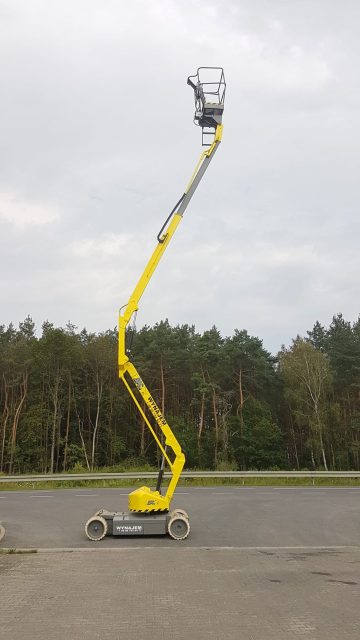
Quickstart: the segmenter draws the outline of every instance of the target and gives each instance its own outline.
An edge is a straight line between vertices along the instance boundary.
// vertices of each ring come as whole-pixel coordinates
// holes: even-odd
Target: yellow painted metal
[[[166,420],[140,376],[126,354],[125,343],[126,328],[129,323],[134,312],[137,311],[139,302],[162,256],[182,219],[182,215],[175,212],[153,252],[125,308],[123,313],[119,313],[118,329],[119,333],[118,352],[119,377],[123,382],[133,401],[155,440],[171,471],[172,475],[164,497],[157,491],[153,491],[147,487],[141,487],[128,495],[129,510],[139,512],[168,511],[175,490],[185,463],[185,457],[180,445]],[[222,137],[223,126],[218,124],[212,145],[202,153],[189,182],[186,188],[185,195],[189,191],[205,158],[209,158],[214,152]],[[146,408],[156,422],[164,437],[164,445],[161,441],[137,398],[137,394],[143,398]],[[129,385],[131,380],[133,388]],[[168,455],[171,450],[172,456]]]
[[[169,511],[170,503],[166,496],[162,496],[158,491],[152,491],[149,487],[143,486],[130,493],[128,497],[128,502],[129,510],[137,512],[154,512]]]
[[[158,243],[141,276],[131,296],[123,314],[119,314],[119,357],[118,362],[120,367],[124,365],[128,360],[125,351],[125,336],[126,328],[134,312],[137,311],[139,302],[145,290],[147,285],[157,266],[166,248],[175,232],[178,225],[182,219],[181,215],[175,214],[172,219],[166,231],[161,238],[163,241]]]

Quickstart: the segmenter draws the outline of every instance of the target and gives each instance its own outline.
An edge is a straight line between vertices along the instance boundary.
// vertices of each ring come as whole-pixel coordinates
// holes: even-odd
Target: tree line
[[[166,416],[185,452],[188,467],[206,469],[360,469],[360,319],[352,324],[339,315],[334,316],[328,329],[316,322],[305,338],[298,336],[275,356],[268,352],[259,338],[249,335],[246,330],[235,330],[232,336],[223,338],[216,327],[198,334],[193,325],[171,326],[166,320],[133,332],[132,358],[161,410]],[[39,338],[30,316],[17,327],[0,325],[0,473],[57,472],[83,468],[90,470],[101,467],[157,465],[159,461],[159,453],[147,428],[117,376],[117,331],[111,330],[97,334],[78,329],[70,323],[63,329],[45,321]]]

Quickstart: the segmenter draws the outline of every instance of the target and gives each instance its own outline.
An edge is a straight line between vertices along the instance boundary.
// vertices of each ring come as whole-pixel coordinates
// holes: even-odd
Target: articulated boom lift
[[[188,78],[187,83],[194,89],[195,103],[195,111],[194,122],[202,128],[202,144],[207,147],[201,155],[185,191],[165,221],[157,236],[157,244],[127,304],[119,310],[119,342],[118,355],[119,375],[163,455],[155,491],[144,486],[130,493],[128,497],[129,512],[112,512],[102,509],[89,519],[85,526],[86,535],[91,540],[101,540],[107,535],[163,535],[167,533],[174,539],[186,539],[190,530],[189,517],[185,511],[177,509],[170,513],[170,505],[185,462],[185,457],[180,445],[166,420],[129,357],[130,353],[126,348],[126,329],[138,308],[139,302],[160,260],[176,230],[190,201],[196,190],[221,141],[223,128],[222,121],[226,85],[223,69],[215,67],[200,67],[195,75]],[[171,470],[171,478],[164,496],[160,490],[166,463]],[[140,403],[142,397],[149,415],[145,413]],[[158,430],[163,434],[159,438]],[[157,426],[150,421],[150,416]]]

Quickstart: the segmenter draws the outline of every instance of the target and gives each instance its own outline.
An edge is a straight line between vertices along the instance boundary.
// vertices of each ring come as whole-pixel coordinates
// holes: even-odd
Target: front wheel
[[[89,540],[94,541],[99,541],[103,539],[106,535],[107,531],[107,521],[103,517],[99,516],[92,516],[87,522],[85,526],[85,533]]]
[[[168,523],[168,532],[171,537],[176,540],[183,540],[187,538],[190,532],[190,524],[188,518],[184,517],[185,516],[178,514],[174,514],[170,519]]]

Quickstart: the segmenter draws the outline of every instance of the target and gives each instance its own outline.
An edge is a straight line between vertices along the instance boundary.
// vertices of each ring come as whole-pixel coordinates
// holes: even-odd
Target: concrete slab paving
[[[104,640],[108,638],[125,640],[174,640],[187,638],[197,640],[274,640],[304,638],[311,640],[357,640],[360,636],[360,549],[264,549],[260,550],[230,549],[197,549],[175,545],[171,548],[115,549],[52,551],[26,555],[0,555],[0,638],[12,640],[65,640]]]

